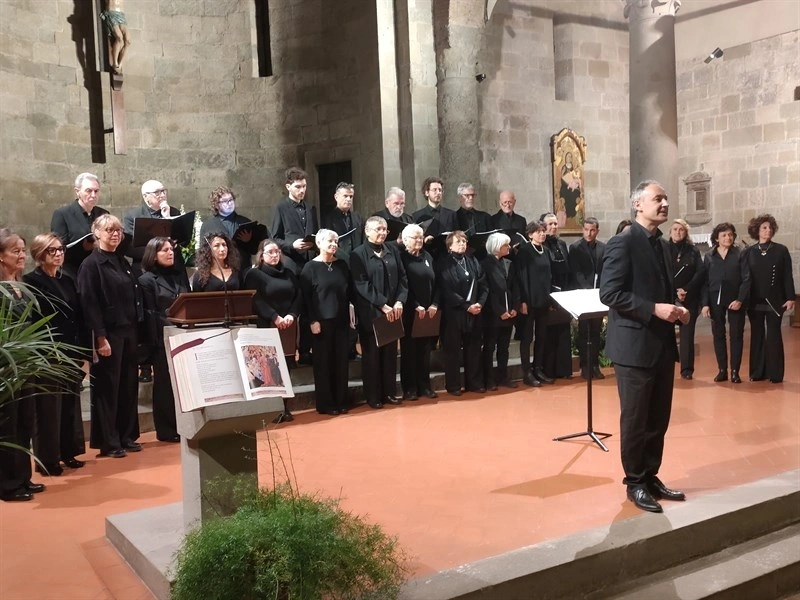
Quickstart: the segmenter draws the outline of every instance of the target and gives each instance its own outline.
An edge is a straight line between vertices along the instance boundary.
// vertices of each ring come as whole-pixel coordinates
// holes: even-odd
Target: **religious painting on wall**
[[[585,139],[569,128],[565,128],[551,138],[551,152],[553,180],[553,213],[557,216],[560,232],[569,234],[581,232],[586,214],[584,176],[584,167],[587,145]]]

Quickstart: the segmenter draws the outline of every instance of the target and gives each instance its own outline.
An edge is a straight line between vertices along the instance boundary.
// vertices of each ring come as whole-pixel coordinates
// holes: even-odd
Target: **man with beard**
[[[388,221],[391,219],[400,221],[407,224],[415,223],[413,217],[404,211],[406,200],[406,194],[400,187],[391,187],[387,192],[385,200],[385,208],[375,212],[373,216],[378,216],[383,218]]]
[[[674,328],[676,322],[687,323],[690,315],[687,309],[673,303],[673,276],[668,247],[658,226],[667,221],[669,204],[664,188],[656,181],[648,180],[639,184],[631,193],[631,205],[637,216],[629,229],[611,238],[606,245],[600,289],[600,300],[610,308],[606,352],[614,363],[621,408],[620,422],[621,456],[628,498],[640,509],[651,512],[663,512],[658,499],[682,501],[685,493],[667,488],[657,476],[662,462],[664,439],[670,419],[675,367],[678,357]]]
[[[427,177],[423,183],[422,192],[427,201],[426,205],[413,213],[414,223],[422,224],[429,222],[427,226],[423,225],[425,232],[424,244],[435,259],[444,249],[444,239],[443,234],[458,230],[457,217],[455,211],[442,206],[443,190],[443,181],[437,177]]]

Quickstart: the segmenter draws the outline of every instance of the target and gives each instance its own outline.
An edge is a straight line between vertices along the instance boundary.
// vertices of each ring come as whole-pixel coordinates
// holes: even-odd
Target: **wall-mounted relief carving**
[[[561,233],[581,233],[586,212],[584,188],[584,165],[586,158],[587,144],[584,137],[579,135],[571,129],[565,128],[551,138],[551,150],[554,198],[553,205],[553,212],[558,219],[559,228]]]
[[[686,187],[687,210],[684,218],[691,225],[700,225],[711,222],[712,217],[711,212],[711,176],[707,173],[702,171],[698,171],[691,174],[683,180]]]

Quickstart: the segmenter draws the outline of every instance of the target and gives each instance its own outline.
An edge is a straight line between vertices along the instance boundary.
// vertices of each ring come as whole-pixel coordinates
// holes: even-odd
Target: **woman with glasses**
[[[78,291],[85,324],[92,337],[92,347],[96,356],[91,367],[91,424],[90,447],[100,449],[100,455],[116,458],[126,457],[127,452],[141,452],[142,446],[136,441],[139,436],[137,405],[138,396],[137,359],[137,329],[143,318],[143,307],[139,285],[127,261],[116,252],[124,237],[122,225],[118,218],[105,213],[94,221],[92,231],[97,241],[95,249],[82,263],[78,273]]]
[[[229,187],[217,187],[210,194],[210,204],[211,216],[204,221],[200,231],[200,239],[206,239],[210,235],[223,232],[233,243],[229,250],[231,254],[237,253],[240,267],[239,280],[243,281],[247,271],[251,264],[251,257],[258,252],[258,245],[263,238],[269,238],[269,230],[261,229],[262,235],[258,235],[255,229],[244,229],[237,234],[237,230],[243,225],[251,223],[251,219],[237,213],[236,208],[236,197]]]
[[[36,471],[54,477],[63,474],[62,461],[68,467],[74,469],[84,467],[84,462],[74,458],[85,452],[80,403],[80,390],[84,372],[77,369],[68,382],[41,382],[44,391],[36,397],[36,413],[34,443],[34,453],[42,464],[36,466]],[[67,345],[80,346],[84,333],[76,283],[71,276],[62,271],[65,255],[64,245],[55,233],[38,234],[31,243],[30,252],[37,265],[35,269],[23,277],[23,281],[31,286],[39,305],[39,317],[53,316],[48,324],[54,339]],[[88,358],[77,351],[68,353],[78,360]]]
[[[298,279],[293,270],[283,265],[281,248],[271,239],[265,239],[259,245],[256,265],[245,274],[244,288],[255,290],[254,306],[258,319],[257,323],[259,327],[293,331],[296,339],[296,324],[300,311],[301,297]],[[291,345],[291,353],[287,354],[287,364],[293,365],[296,343]],[[292,420],[291,412],[287,408],[279,419],[285,421]]]
[[[403,243],[401,257],[405,269],[408,282],[408,296],[403,314],[403,320],[405,335],[400,341],[401,355],[401,384],[404,400],[415,400],[421,395],[431,398],[437,398],[438,394],[432,388],[430,373],[430,356],[436,337],[413,337],[412,333],[414,321],[418,319],[434,319],[438,312],[439,294],[436,284],[435,267],[433,259],[429,252],[423,248],[423,230],[419,225],[409,224],[403,230],[401,235]]]
[[[176,443],[180,441],[177,427],[174,397],[170,380],[163,336],[164,326],[170,324],[166,316],[166,311],[180,294],[189,291],[188,277],[182,265],[176,265],[174,242],[167,237],[154,237],[146,245],[142,261],[143,274],[138,279],[142,292],[144,309],[143,345],[147,348],[148,354],[153,366],[153,393],[152,402],[154,423],[157,439],[164,442]]]
[[[191,288],[193,292],[231,291],[240,289],[241,285],[239,266],[239,256],[238,252],[230,250],[232,245],[231,239],[224,233],[218,232],[205,237],[199,242],[195,262],[196,270],[190,281]]]
[[[0,287],[0,302],[6,303],[11,312],[21,316],[28,301],[18,285],[25,265],[25,239],[6,228],[0,228]],[[31,483],[32,472],[30,456],[26,451],[0,444],[0,499],[9,502],[32,500],[32,494],[44,491],[45,485]],[[0,403],[0,441],[11,443],[26,449],[30,447],[34,417],[34,403],[28,392],[23,391],[17,399]]]
[[[693,378],[695,357],[694,352],[696,322],[700,312],[700,299],[702,286],[705,276],[702,256],[689,237],[689,224],[684,220],[679,218],[674,220],[670,230],[669,248],[672,265],[674,291],[677,302],[689,310],[691,319],[685,324],[679,323],[680,339],[679,352],[682,378],[688,380]]]

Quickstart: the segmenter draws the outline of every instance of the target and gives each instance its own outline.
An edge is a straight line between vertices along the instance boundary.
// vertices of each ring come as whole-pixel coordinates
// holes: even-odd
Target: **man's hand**
[[[728,309],[736,311],[740,310],[742,306],[741,302],[737,300],[734,300],[729,304]]]
[[[292,243],[292,247],[297,250],[303,251],[313,249],[313,244],[309,242],[304,242],[302,238],[298,238]]]
[[[701,313],[703,317],[708,318],[710,317],[710,308],[707,306],[703,306],[701,310]]]
[[[247,229],[241,231],[236,235],[236,239],[241,242],[246,244],[250,242],[252,238],[253,234],[252,230]]]
[[[314,321],[310,323],[310,329],[312,333],[312,334],[317,335],[321,333],[321,326],[320,322]]]
[[[794,307],[795,305],[795,301],[793,300],[789,300],[783,304],[783,306],[787,311],[791,311]]]
[[[165,200],[159,204],[159,208],[162,218],[166,219],[171,218],[170,211],[170,207],[167,201]]]
[[[679,322],[688,323],[690,316],[689,311],[685,308],[673,304],[663,303],[656,303],[654,309],[653,314],[658,318],[671,323]]]
[[[467,310],[470,314],[476,315],[480,313],[483,306],[479,303],[475,303],[470,306]]]

